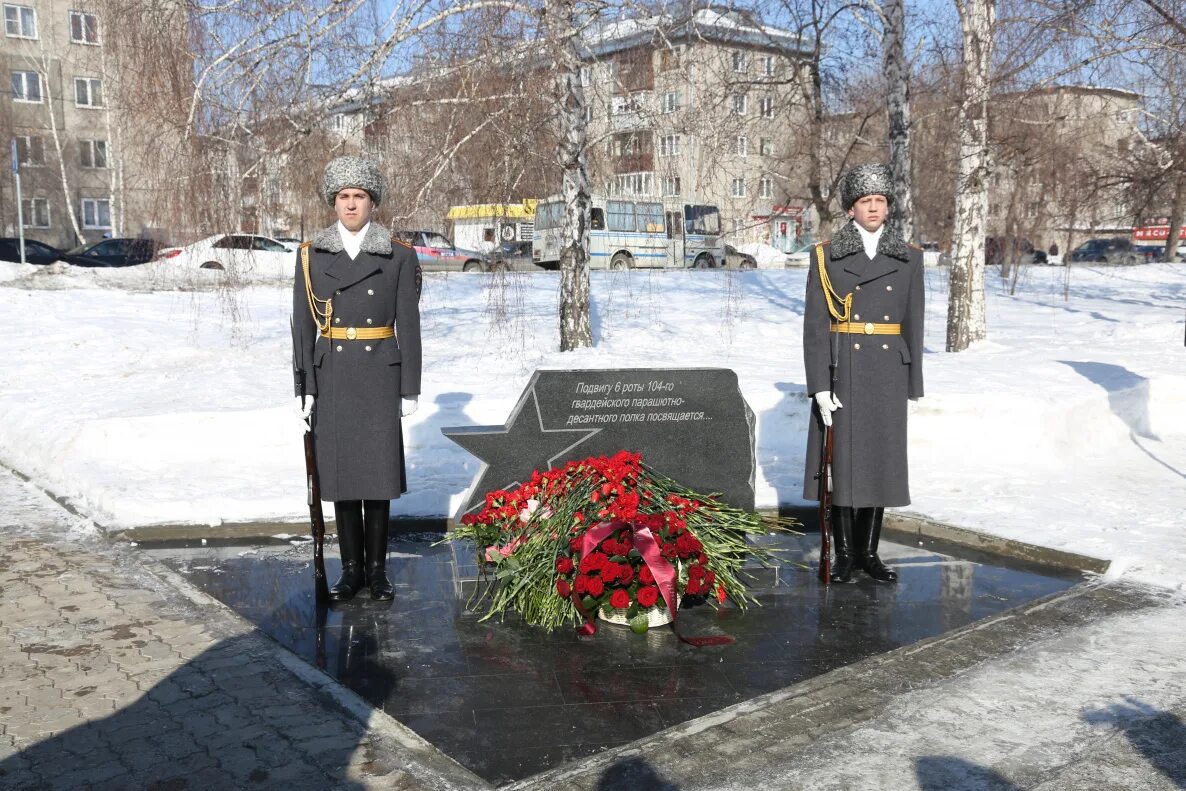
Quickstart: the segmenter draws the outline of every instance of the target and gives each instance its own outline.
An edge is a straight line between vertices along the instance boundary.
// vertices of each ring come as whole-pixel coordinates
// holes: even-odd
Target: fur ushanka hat
[[[842,209],[847,212],[857,200],[868,195],[879,194],[885,196],[888,203],[893,204],[892,175],[888,166],[881,164],[867,164],[853,167],[842,178],[840,184],[840,193]]]
[[[328,205],[334,207],[337,192],[347,188],[358,188],[367,192],[377,207],[382,201],[385,189],[385,182],[381,173],[375,165],[362,157],[354,156],[341,156],[327,163],[323,177],[323,195]]]

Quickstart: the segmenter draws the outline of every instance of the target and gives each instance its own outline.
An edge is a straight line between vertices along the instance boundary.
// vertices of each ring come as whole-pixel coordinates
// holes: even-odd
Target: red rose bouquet
[[[796,520],[764,516],[725,505],[712,496],[693,493],[645,465],[639,454],[622,451],[611,457],[592,457],[543,472],[514,489],[488,492],[482,510],[464,517],[448,539],[473,541],[482,561],[496,565],[488,617],[514,608],[526,622],[553,629],[568,623],[583,623],[582,630],[592,634],[594,616],[629,625],[637,631],[672,620],[681,597],[704,597],[716,607],[729,599],[743,609],[751,600],[741,579],[742,567],[749,557],[768,563],[771,551],[751,544],[748,537],[789,530]]]

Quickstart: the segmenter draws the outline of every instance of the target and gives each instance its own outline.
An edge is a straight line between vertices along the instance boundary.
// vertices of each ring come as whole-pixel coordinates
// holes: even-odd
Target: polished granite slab
[[[603,625],[594,638],[578,638],[570,628],[549,634],[511,618],[481,621],[482,605],[467,601],[473,568],[448,546],[433,546],[440,533],[406,533],[392,538],[389,570],[397,591],[394,603],[374,603],[366,597],[328,610],[315,608],[312,593],[311,547],[307,541],[280,539],[255,544],[148,544],[140,546],[279,641],[424,737],[461,764],[495,784],[524,777],[898,647],[931,637],[1075,585],[1081,575],[938,546],[910,547],[883,542],[881,556],[900,571],[898,585],[880,585],[858,574],[858,583],[824,587],[797,563],[810,564],[819,549],[815,536],[778,538],[785,560],[776,572],[759,573],[755,589],[764,605],[744,611],[703,606],[681,609],[679,617],[684,634],[730,634],[733,644],[695,649],[663,627],[639,636],[622,627]],[[336,546],[326,550],[330,582],[337,577]]]

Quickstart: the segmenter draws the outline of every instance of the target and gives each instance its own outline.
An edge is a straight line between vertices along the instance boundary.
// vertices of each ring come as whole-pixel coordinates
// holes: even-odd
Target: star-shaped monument
[[[486,491],[505,489],[528,481],[535,470],[545,471],[554,465],[557,460],[597,433],[600,429],[545,429],[535,389],[529,387],[514,409],[505,426],[448,427],[440,429],[444,435],[464,448],[483,462],[483,467],[468,497],[459,510],[458,517],[483,503]]]

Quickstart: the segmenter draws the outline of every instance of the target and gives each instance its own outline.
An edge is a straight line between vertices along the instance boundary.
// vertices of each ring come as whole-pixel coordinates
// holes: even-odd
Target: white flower
[[[519,517],[522,522],[526,523],[531,519],[533,515],[540,507],[540,501],[533,499],[528,499],[526,507],[520,512]],[[546,519],[552,517],[552,512],[550,508],[544,507],[540,517]]]

